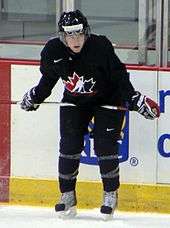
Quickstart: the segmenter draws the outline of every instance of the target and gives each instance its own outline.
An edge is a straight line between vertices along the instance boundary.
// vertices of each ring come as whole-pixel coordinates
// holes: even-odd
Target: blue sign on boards
[[[125,120],[123,125],[121,134],[122,138],[118,143],[120,143],[119,152],[119,161],[122,162],[128,160],[129,154],[129,112],[126,112]],[[92,165],[98,165],[97,158],[94,151],[94,142],[92,137],[90,137],[90,133],[84,136],[84,151],[82,152],[80,162],[85,164]],[[94,123],[90,122],[89,126],[89,130],[90,132],[93,128],[93,124]]]
[[[158,140],[158,144],[157,142],[158,147],[158,151],[161,156],[165,158],[169,158],[170,156],[170,151],[167,150],[169,149],[165,146],[168,141],[170,140],[170,136],[169,132],[163,132],[165,133],[161,134]],[[166,113],[167,109],[167,107],[169,104],[167,100],[168,98],[169,100],[170,94],[170,90],[160,90],[159,93],[159,100],[160,112],[162,113]],[[167,118],[166,121],[168,121]]]

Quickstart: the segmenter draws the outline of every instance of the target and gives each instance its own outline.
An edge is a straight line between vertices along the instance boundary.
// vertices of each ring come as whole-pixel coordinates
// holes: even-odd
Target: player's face
[[[79,53],[81,50],[83,46],[85,41],[85,37],[84,33],[76,33],[71,35],[65,34],[65,40],[68,47],[75,53]]]

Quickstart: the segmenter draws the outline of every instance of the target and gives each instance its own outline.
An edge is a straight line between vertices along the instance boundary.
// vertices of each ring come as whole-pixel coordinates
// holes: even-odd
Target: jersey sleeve
[[[119,58],[116,54],[113,46],[111,42],[106,38],[105,41],[105,47],[106,52],[107,64],[108,70],[111,78],[110,79],[113,85],[113,88],[117,88],[116,89],[121,97],[122,100],[128,103],[131,102],[131,99],[135,92],[134,88],[129,78],[129,74],[127,71],[125,64],[122,63]]]
[[[59,67],[57,67],[54,60],[55,60],[55,52],[57,52],[57,46],[55,49],[54,46],[51,41],[47,42],[45,46],[41,52],[40,69],[40,71],[42,75],[40,80],[38,84],[35,88],[36,99],[35,97],[36,102],[41,103],[48,97],[50,96],[53,88],[57,82],[59,78],[60,71]]]

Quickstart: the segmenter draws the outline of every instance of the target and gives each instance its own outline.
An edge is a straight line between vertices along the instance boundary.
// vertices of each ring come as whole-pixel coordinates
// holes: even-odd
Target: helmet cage
[[[90,37],[90,27],[85,16],[78,10],[74,11],[68,12],[63,12],[58,23],[58,31],[60,39],[65,43],[64,40],[64,36],[67,35],[71,36],[81,34],[85,33],[86,39],[89,35]]]

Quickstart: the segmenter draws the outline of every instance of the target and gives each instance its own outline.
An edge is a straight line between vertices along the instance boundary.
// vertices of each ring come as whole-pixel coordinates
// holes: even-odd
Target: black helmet
[[[58,32],[74,32],[78,31],[83,32],[87,35],[89,35],[90,31],[90,28],[86,18],[79,10],[75,10],[77,11],[64,12],[62,13],[58,23]]]

